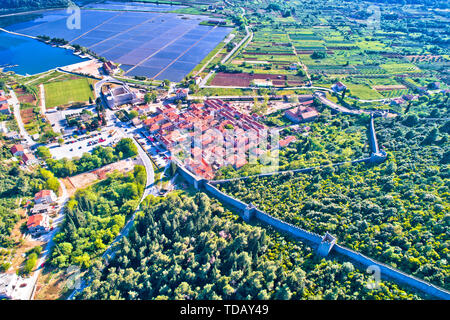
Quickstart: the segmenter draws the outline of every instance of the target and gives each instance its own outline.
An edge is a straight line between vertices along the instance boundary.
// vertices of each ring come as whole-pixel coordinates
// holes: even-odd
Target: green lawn
[[[346,83],[347,88],[350,90],[350,94],[360,99],[368,99],[366,100],[375,99],[383,99],[384,97],[379,93],[375,90],[368,86],[363,84],[358,84]]]
[[[92,91],[88,80],[83,78],[84,79],[67,80],[65,81],[48,83],[44,85],[45,93],[46,107],[50,108],[75,102],[81,102],[88,101],[90,96],[94,100],[94,96]]]

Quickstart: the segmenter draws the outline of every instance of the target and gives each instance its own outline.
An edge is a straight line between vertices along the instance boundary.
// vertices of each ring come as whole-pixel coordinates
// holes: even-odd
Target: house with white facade
[[[35,204],[48,204],[53,203],[57,201],[57,197],[55,193],[51,190],[42,190],[35,194],[34,200]]]

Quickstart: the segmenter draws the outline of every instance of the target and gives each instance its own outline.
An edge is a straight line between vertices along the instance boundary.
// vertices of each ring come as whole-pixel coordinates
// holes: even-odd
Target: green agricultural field
[[[202,88],[204,89],[200,89],[197,93],[191,94],[194,96],[231,96],[248,95],[252,95],[254,94],[253,90],[248,89],[250,90],[231,88]]]
[[[362,50],[381,51],[390,51],[392,50],[383,43],[379,41],[360,41],[355,44]]]
[[[87,101],[91,98],[94,99],[89,80],[84,78],[82,79],[69,80],[65,81],[48,83],[44,85],[45,93],[46,107],[50,108],[62,105],[66,105],[75,102],[83,102]]]
[[[350,91],[350,95],[354,96],[360,99],[366,100],[375,99],[383,99],[384,97],[379,93],[375,90],[366,85],[360,84],[347,84],[346,82],[347,87]]]
[[[408,72],[420,72],[420,69],[414,65],[409,63],[390,63],[386,64],[382,64],[381,67],[391,74],[403,73]]]

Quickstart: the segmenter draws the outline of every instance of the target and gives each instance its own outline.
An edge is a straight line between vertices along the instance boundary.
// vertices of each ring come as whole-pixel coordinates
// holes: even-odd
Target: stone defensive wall
[[[323,237],[317,234],[303,229],[283,221],[269,214],[258,209],[254,209],[253,217],[259,221],[267,224],[271,226],[277,230],[287,234],[293,238],[308,242],[311,246],[312,245],[316,250],[322,241]]]
[[[381,278],[385,278],[398,283],[403,284],[441,300],[450,300],[450,292],[413,276],[407,274],[387,265],[372,259],[364,255],[342,246],[335,244],[333,247],[332,251],[344,257],[356,265],[361,265],[366,268],[371,267],[378,267],[379,269]]]
[[[381,163],[385,161],[387,157],[385,150],[380,150],[377,139],[374,124],[374,115],[371,113],[371,117],[368,130],[369,130],[369,141],[371,149],[371,153],[370,157],[355,160],[347,161],[336,163],[329,165],[324,165],[306,168],[290,170],[273,172],[255,175],[243,177],[234,178],[218,180],[211,180],[210,183],[215,185],[223,183],[232,181],[245,180],[252,178],[261,177],[266,177],[275,175],[279,174],[298,173],[309,173],[316,169],[320,169],[329,166],[341,166],[345,164],[355,164],[364,162],[367,163]]]
[[[381,153],[380,152],[380,151],[378,143],[374,126],[374,117],[372,113],[371,116],[369,128],[369,139],[372,153],[375,154]]]
[[[343,257],[357,266],[374,269],[379,268],[381,278],[385,278],[400,284],[402,284],[441,300],[450,300],[450,292],[417,278],[402,272],[398,270],[345,247],[335,244],[335,239],[327,233],[324,237],[320,235],[306,230],[283,221],[267,213],[256,208],[255,206],[247,204],[219,190],[209,182],[203,179],[199,179],[181,164],[177,163],[177,172],[190,184],[197,190],[203,190],[223,203],[232,207],[239,213],[246,222],[248,222],[254,219],[270,226],[276,230],[287,235],[292,238],[306,243],[316,250],[319,255],[326,256],[331,252]],[[359,161],[365,161],[368,159],[356,160]]]
[[[261,174],[241,177],[227,179],[217,180],[212,180],[208,183],[215,185],[233,181],[244,180],[255,178],[260,178],[267,177],[279,174],[298,173],[310,173],[314,170],[323,168],[331,166],[341,166],[345,164],[353,164],[365,162],[366,163],[372,162],[372,157],[363,158],[355,160],[347,161],[336,163],[329,165],[324,165],[306,168],[296,169],[283,171],[279,171]]]
[[[245,203],[239,200],[224,193],[208,183],[205,183],[203,179],[202,182],[202,186],[208,193],[212,195],[219,200],[224,203],[231,206],[240,211],[244,211],[247,209],[248,205]]]
[[[231,181],[243,180],[253,178],[271,176],[277,174],[300,173],[309,173],[316,169],[327,167],[328,165],[299,169],[267,173],[258,175],[213,181],[200,180],[183,166],[177,163],[177,170],[184,179],[198,190],[204,190],[208,193],[222,202],[236,209],[247,223],[253,219],[266,224],[281,232],[295,239],[305,242],[316,250],[319,255],[326,256],[331,252],[343,257],[356,265],[373,270],[379,270],[380,277],[388,279],[397,283],[402,284],[441,300],[450,300],[450,292],[446,290],[400,271],[383,263],[374,260],[364,255],[342,246],[336,244],[336,239],[328,233],[324,236],[308,231],[283,221],[269,214],[258,209],[251,204],[247,204],[218,190],[214,185]],[[376,136],[374,124],[374,115],[372,112],[369,127],[369,141],[371,149],[371,156],[366,158],[332,164],[331,166],[340,166],[344,164],[367,163],[379,164],[385,161],[387,157],[385,150],[380,150]]]

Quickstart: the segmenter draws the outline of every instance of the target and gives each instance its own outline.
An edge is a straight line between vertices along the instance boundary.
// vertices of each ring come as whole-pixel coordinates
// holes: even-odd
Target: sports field
[[[94,99],[93,93],[91,89],[89,81],[86,79],[76,79],[74,80],[70,80],[55,82],[48,83],[44,85],[45,91],[45,95],[46,107],[50,108],[75,102],[83,102],[88,101],[90,97]]]

